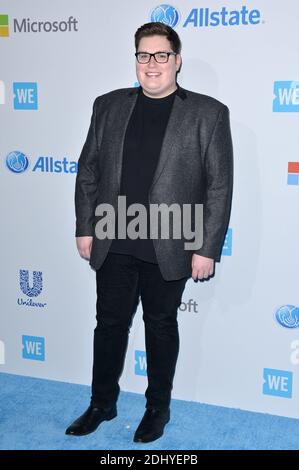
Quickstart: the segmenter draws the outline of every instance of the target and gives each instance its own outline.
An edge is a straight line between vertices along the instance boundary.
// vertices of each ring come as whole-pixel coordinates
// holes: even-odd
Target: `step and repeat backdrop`
[[[299,418],[299,324],[298,251],[299,229],[298,209],[299,195],[299,84],[298,27],[299,5],[297,1],[235,0],[212,1],[178,0],[170,4],[162,4],[149,0],[109,0],[65,0],[58,2],[27,0],[2,0],[0,7],[0,111],[1,265],[0,372],[85,384],[90,384],[96,295],[95,273],[76,252],[75,238],[74,189],[78,158],[86,137],[95,97],[117,88],[137,86],[135,73],[134,34],[139,26],[150,21],[162,21],[175,28],[181,38],[183,65],[177,80],[182,87],[217,98],[229,107],[234,146],[235,166],[234,198],[230,223],[215,278],[207,282],[188,282],[179,311],[180,342],[181,346],[173,393],[174,398],[207,403]],[[122,390],[143,393],[147,383],[142,311],[140,305],[131,331],[126,363],[121,382]]]

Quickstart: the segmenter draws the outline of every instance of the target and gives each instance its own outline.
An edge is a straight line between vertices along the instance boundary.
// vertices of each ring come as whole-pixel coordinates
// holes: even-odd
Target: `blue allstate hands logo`
[[[178,10],[174,7],[170,5],[166,4],[161,4],[153,9],[151,13],[151,22],[160,22],[169,26],[173,28],[176,26],[179,20],[179,15],[180,17]]]
[[[27,156],[23,153],[19,151],[12,151],[7,155],[6,160],[6,165],[8,169],[14,173],[23,173],[28,168],[29,162]]]
[[[299,308],[293,305],[284,305],[277,310],[275,314],[275,317],[278,323],[282,326],[290,329],[299,328]]]

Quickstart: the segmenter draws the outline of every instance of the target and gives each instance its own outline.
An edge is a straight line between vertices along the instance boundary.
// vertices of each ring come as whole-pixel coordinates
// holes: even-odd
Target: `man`
[[[91,405],[66,431],[66,435],[83,435],[94,431],[102,421],[113,419],[117,415],[116,404],[120,389],[118,383],[123,367],[132,319],[141,296],[145,328],[148,386],[146,392],[146,411],[134,435],[134,442],[150,442],[162,436],[166,424],[170,418],[170,399],[179,347],[177,312],[187,280],[191,277],[195,280],[208,278],[214,274],[214,262],[219,259],[229,219],[232,190],[232,147],[228,108],[213,98],[185,90],[178,85],[176,78],[182,64],[180,39],[173,29],[161,23],[147,23],[139,28],[135,34],[136,70],[140,87],[116,90],[95,99],[89,132],[79,160],[75,197],[77,222],[76,237],[79,254],[96,270],[97,288],[97,324],[94,334],[94,357]],[[119,196],[125,196],[128,204],[140,204],[148,210],[154,204],[203,205],[203,243],[196,250],[185,249],[186,237],[176,238],[151,238],[151,230],[147,226],[146,237],[123,237],[116,234],[114,239],[102,237],[97,231],[100,212],[97,207],[107,203],[117,212]]]

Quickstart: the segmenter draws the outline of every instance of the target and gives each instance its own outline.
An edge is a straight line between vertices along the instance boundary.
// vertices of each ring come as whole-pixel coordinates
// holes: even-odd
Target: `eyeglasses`
[[[136,52],[135,54],[136,60],[137,58],[138,63],[145,64],[150,62],[152,56],[153,56],[156,62],[159,63],[167,63],[169,59],[169,56],[174,55],[174,56],[178,55],[174,52],[158,52],[154,53],[140,52]]]

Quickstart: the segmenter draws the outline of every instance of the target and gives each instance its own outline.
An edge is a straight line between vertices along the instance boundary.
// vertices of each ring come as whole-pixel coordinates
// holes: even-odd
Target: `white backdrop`
[[[298,250],[299,228],[298,215],[299,175],[298,128],[299,94],[298,27],[299,5],[297,1],[273,2],[258,0],[235,0],[196,2],[192,0],[177,0],[166,8],[163,20],[172,23],[178,14],[179,21],[175,27],[183,43],[183,66],[178,81],[185,88],[218,98],[230,108],[235,160],[234,199],[228,240],[214,279],[204,283],[188,282],[179,313],[181,347],[172,397],[299,418],[299,388],[298,357],[299,339]],[[75,244],[74,188],[76,165],[88,129],[94,97],[114,89],[133,86],[136,82],[134,58],[134,33],[140,25],[151,20],[151,13],[159,4],[152,1],[140,0],[99,2],[95,0],[34,1],[1,0],[0,12],[0,102],[1,274],[0,371],[75,383],[90,384],[91,377],[93,329],[95,325],[95,274],[77,254]],[[144,393],[146,386],[143,326],[140,306],[131,333],[125,369],[121,381],[122,390]],[[206,16],[202,24],[195,25],[196,13]],[[159,20],[161,11],[155,10]]]

